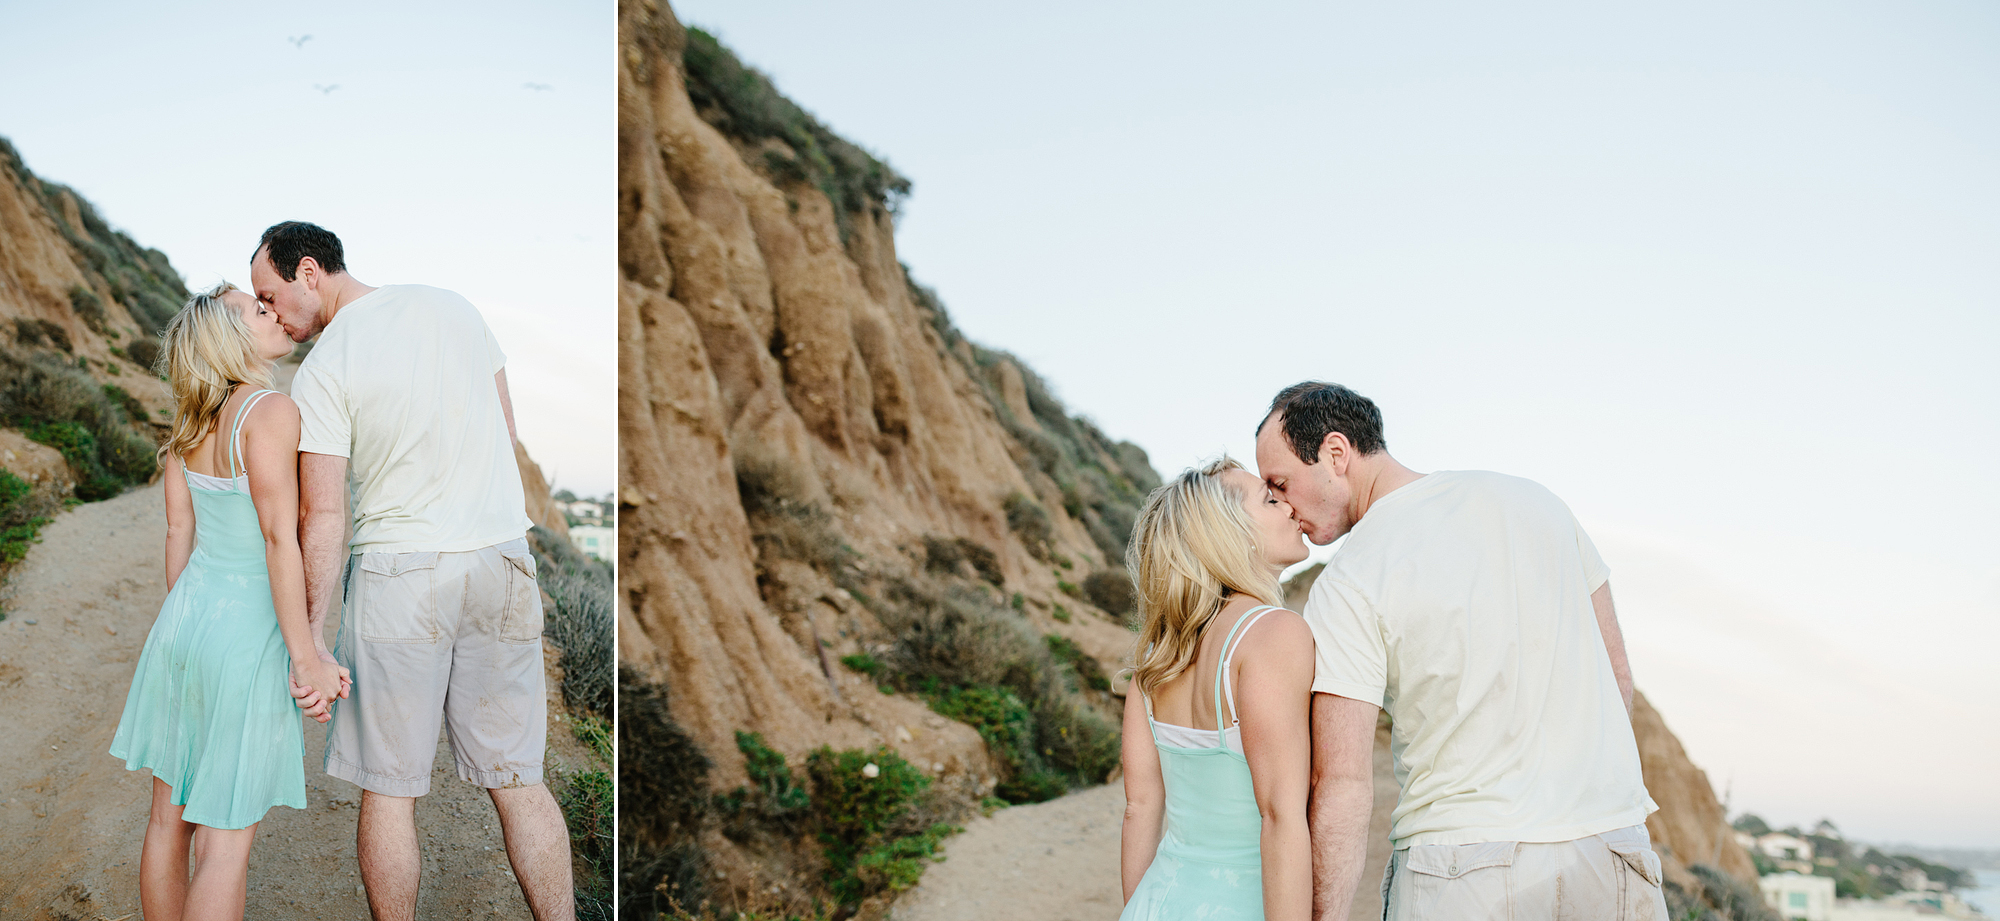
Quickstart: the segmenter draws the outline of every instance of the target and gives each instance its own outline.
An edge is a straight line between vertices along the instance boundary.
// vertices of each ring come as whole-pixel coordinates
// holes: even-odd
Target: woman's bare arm
[[[1155,856],[1163,828],[1165,790],[1158,754],[1148,722],[1141,691],[1135,679],[1128,687],[1125,705],[1122,743],[1123,777],[1127,804],[1121,834],[1121,874],[1124,901],[1128,902]]]
[[[164,492],[168,526],[165,546],[166,586],[171,590],[189,561],[195,542],[196,522],[190,490],[185,477],[183,463],[179,457],[170,454],[166,461]]]
[[[1231,660],[1233,686],[1245,757],[1249,764],[1254,793],[1262,819],[1261,847],[1263,882],[1264,917],[1270,921],[1309,921],[1312,908],[1312,857],[1307,815],[1311,765],[1310,708],[1314,670],[1314,635],[1298,614],[1282,609],[1267,613],[1245,634]]]
[[[266,546],[266,560],[277,619],[292,661],[293,680],[301,687],[310,687],[329,700],[343,696],[346,670],[319,658],[307,621],[304,568],[298,537],[299,496],[298,477],[298,449],[301,427],[297,407],[286,395],[274,393],[261,399],[243,422],[243,450],[252,498]]]

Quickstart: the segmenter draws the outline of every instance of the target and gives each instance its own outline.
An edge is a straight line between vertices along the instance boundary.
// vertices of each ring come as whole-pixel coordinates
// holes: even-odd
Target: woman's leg
[[[189,849],[195,827],[182,820],[182,807],[172,803],[172,788],[158,777],[154,777],[151,811],[142,847],[140,866],[140,891],[143,914],[150,921],[182,921],[187,891]]]
[[[183,921],[242,921],[247,893],[248,856],[256,828],[254,824],[244,829],[218,829],[197,825],[193,837],[192,879],[188,886]]]

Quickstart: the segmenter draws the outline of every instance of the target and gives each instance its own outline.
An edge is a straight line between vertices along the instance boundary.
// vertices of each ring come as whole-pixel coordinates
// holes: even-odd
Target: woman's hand
[[[330,660],[317,657],[309,660],[293,660],[291,672],[292,692],[300,707],[317,721],[324,722],[330,717],[327,712],[332,700],[347,697],[351,683],[347,669]]]

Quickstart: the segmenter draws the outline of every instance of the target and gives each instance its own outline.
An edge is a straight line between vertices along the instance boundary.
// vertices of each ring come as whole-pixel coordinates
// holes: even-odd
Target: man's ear
[[[1328,464],[1331,472],[1336,476],[1344,475],[1349,462],[1354,455],[1351,443],[1343,433],[1332,431],[1323,438],[1319,451],[1319,462]]]
[[[323,277],[320,266],[313,257],[307,256],[301,258],[298,264],[295,277],[304,283],[308,290],[316,291],[319,283]]]

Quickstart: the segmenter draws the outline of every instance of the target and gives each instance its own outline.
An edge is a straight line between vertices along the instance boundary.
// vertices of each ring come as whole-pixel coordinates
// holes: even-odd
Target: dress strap
[[[1160,742],[1157,729],[1157,725],[1153,715],[1153,705],[1150,695],[1142,689],[1133,688],[1140,693],[1147,717],[1149,730],[1157,746]]]
[[[1233,688],[1230,689],[1230,707],[1231,719],[1227,724],[1221,718],[1225,686],[1228,682],[1229,664],[1238,634],[1276,606],[1261,605],[1247,611],[1241,615],[1225,639],[1215,687],[1215,709],[1219,744],[1226,744],[1223,735],[1229,724],[1235,722],[1235,710],[1233,700]]]
[[[272,390],[258,390],[244,400],[235,418],[230,435],[230,475],[232,489],[236,488],[234,480],[239,476],[239,466],[241,459],[239,440],[242,423],[250,409],[265,396],[277,392]],[[247,474],[247,464],[241,464],[241,471]]]

